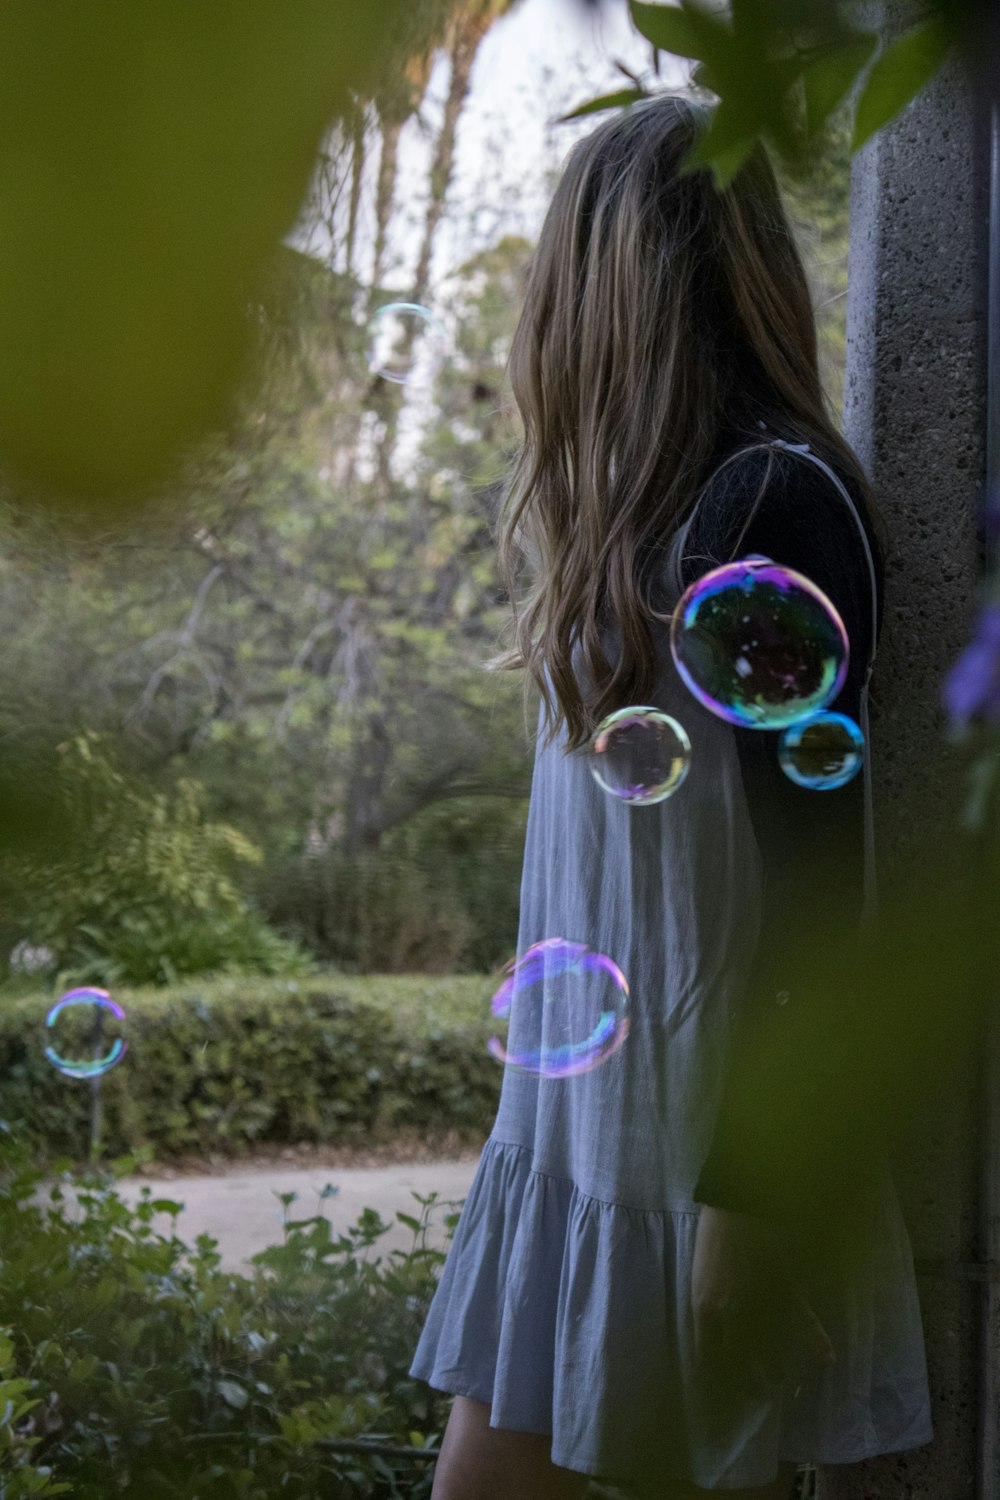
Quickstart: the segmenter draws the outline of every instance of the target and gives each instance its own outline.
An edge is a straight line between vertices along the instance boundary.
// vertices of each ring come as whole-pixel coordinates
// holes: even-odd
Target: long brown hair
[[[565,722],[567,750],[586,745],[601,718],[618,707],[646,701],[655,676],[653,587],[658,558],[720,459],[720,434],[741,445],[761,440],[759,420],[766,415],[770,434],[809,444],[840,474],[852,476],[884,548],[884,536],[864,470],[829,414],[818,369],[816,324],[807,280],[767,151],[759,143],[730,184],[719,192],[708,169],[680,175],[679,162],[712,120],[715,106],[677,92],[642,102],[603,124],[573,148],[549,209],[529,268],[524,305],[511,347],[509,372],[525,435],[507,490],[499,531],[500,565],[512,605],[512,646],[488,665],[501,669],[525,668],[542,692],[549,739]],[[622,646],[612,663],[601,648],[600,629],[613,618]],[[526,563],[532,576],[524,592],[519,578]],[[572,664],[579,651],[583,682]]]

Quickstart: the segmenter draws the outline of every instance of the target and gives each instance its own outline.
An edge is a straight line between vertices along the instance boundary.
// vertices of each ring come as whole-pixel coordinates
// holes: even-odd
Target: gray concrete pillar
[[[918,858],[925,840],[955,828],[964,790],[959,753],[944,740],[939,683],[970,633],[980,558],[976,537],[980,491],[985,475],[988,204],[988,114],[957,57],[930,87],[856,156],[852,173],[844,432],[866,466],[891,531],[885,622],[872,692],[875,798],[880,883],[887,884],[897,863]],[[972,1500],[976,1496],[977,1402],[983,1287],[968,1271],[978,1257],[978,1058],[968,1058],[967,1086],[943,1088],[896,1156],[896,1176],[918,1263],[936,1436],[928,1447],[820,1473],[821,1500]],[[870,5],[865,21],[891,37],[906,24],[915,8],[898,0]],[[964,857],[957,831],[951,841],[951,857]]]

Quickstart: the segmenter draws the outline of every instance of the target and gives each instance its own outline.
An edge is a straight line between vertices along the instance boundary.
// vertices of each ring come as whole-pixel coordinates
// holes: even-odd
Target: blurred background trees
[[[493,560],[492,531],[518,433],[503,374],[531,240],[507,229],[502,199],[488,234],[457,233],[465,258],[440,270],[433,254],[443,232],[469,209],[454,191],[456,146],[479,48],[511,0],[430,1],[414,9],[404,57],[328,133],[305,215],[250,315],[259,356],[226,428],[135,521],[72,529],[6,501],[0,559],[0,733],[16,739],[33,726],[57,742],[88,743],[167,815],[225,827],[254,854],[226,865],[248,907],[309,955],[351,970],[488,970],[508,958],[514,939],[530,758],[519,683],[482,672],[506,617]],[[95,917],[84,891],[49,921],[26,882],[9,893],[3,926],[7,952],[20,943],[50,948],[55,965],[92,979],[139,981],[189,970],[202,950],[206,963],[260,964],[260,932],[239,916],[244,952],[232,935],[233,909],[208,897],[204,920],[230,935],[185,947],[175,912],[144,922],[152,952],[125,951]],[[815,166],[784,181],[815,291],[826,389],[838,409],[844,342],[849,132],[840,115]],[[404,341],[415,363],[410,384],[394,384],[369,369],[367,325],[373,309],[400,298],[427,303],[446,326],[446,347],[428,360],[418,331]],[[423,184],[398,178],[407,121],[429,164]],[[109,830],[95,811],[93,824],[77,823],[76,868],[83,872]],[[531,169],[548,173],[586,122],[551,130],[552,150]],[[75,919],[89,928],[87,942],[71,938]]]

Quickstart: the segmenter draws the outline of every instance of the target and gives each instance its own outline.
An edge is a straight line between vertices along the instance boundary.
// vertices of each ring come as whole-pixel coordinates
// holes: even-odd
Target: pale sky
[[[574,141],[597,124],[600,116],[560,126],[554,118],[592,96],[631,86],[614,65],[615,58],[651,78],[651,48],[630,24],[626,0],[609,0],[592,12],[579,0],[522,0],[492,27],[477,53],[470,95],[459,124],[454,174],[445,217],[439,228],[432,270],[434,280],[443,277],[469,256],[507,234],[536,235],[551,192],[553,174]],[[448,64],[439,56],[419,115],[406,124],[401,141],[395,211],[390,239],[391,278],[404,290],[416,260],[433,144],[448,83]],[[374,220],[373,189],[377,154],[374,150],[361,212],[362,262],[371,245]],[[684,83],[691,68],[688,62],[661,55],[661,85]],[[323,236],[296,236],[294,243],[323,255]]]

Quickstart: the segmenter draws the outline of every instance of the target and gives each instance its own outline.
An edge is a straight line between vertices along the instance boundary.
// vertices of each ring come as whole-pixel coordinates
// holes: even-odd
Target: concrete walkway
[[[427,1243],[440,1247],[445,1241],[441,1221],[466,1195],[477,1164],[473,1159],[369,1168],[340,1169],[327,1167],[285,1170],[270,1167],[223,1175],[168,1179],[125,1179],[117,1187],[127,1202],[137,1202],[143,1187],[149,1187],[153,1198],[165,1198],[185,1205],[177,1220],[176,1233],[189,1244],[204,1232],[217,1239],[224,1268],[245,1271],[248,1258],[258,1250],[282,1241],[283,1208],[276,1194],[295,1192],[299,1197],[287,1209],[289,1219],[306,1218],[322,1212],[335,1232],[348,1229],[366,1207],[376,1210],[384,1221],[393,1222],[394,1228],[378,1240],[371,1253],[384,1256],[394,1248],[408,1249],[413,1243],[412,1231],[394,1220],[397,1210],[419,1218],[421,1210],[411,1193],[439,1194]],[[153,1220],[154,1229],[169,1235],[171,1216],[162,1213]],[[338,1191],[322,1201],[319,1196],[327,1183]]]

